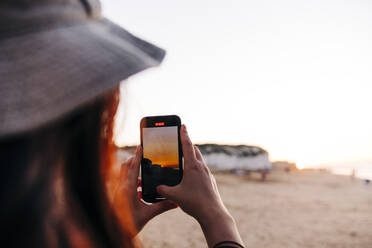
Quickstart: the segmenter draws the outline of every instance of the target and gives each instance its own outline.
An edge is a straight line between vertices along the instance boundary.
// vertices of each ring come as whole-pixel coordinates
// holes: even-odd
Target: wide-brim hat
[[[134,74],[147,68],[159,65],[165,55],[165,51],[134,36],[124,29],[101,16],[100,3],[95,0],[42,0],[31,1],[5,0],[0,3],[0,139],[21,133],[28,132],[60,118],[98,97],[116,86],[123,80]]]

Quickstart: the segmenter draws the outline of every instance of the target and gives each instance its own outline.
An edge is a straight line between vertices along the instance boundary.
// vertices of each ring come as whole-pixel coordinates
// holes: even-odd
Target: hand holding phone
[[[204,161],[198,148],[193,145],[187,133],[185,125],[180,128],[180,120],[175,122],[179,124],[171,125],[177,127],[177,143],[179,144],[178,153],[179,168],[182,169],[182,149],[184,153],[185,171],[174,175],[178,175],[167,182],[172,186],[160,185],[155,187],[156,195],[149,196],[158,196],[162,199],[166,198],[169,200],[158,202],[157,198],[149,198],[156,202],[149,205],[141,201],[137,194],[138,178],[140,167],[140,162],[149,155],[144,154],[142,146],[146,146],[144,140],[144,134],[142,128],[148,126],[141,123],[141,145],[137,149],[135,156],[121,166],[120,179],[120,184],[114,196],[113,203],[115,209],[123,219],[124,224],[132,230],[131,233],[134,237],[148,221],[157,215],[162,213],[179,205],[182,210],[195,218],[200,223],[209,246],[210,247],[219,242],[226,240],[234,241],[241,244],[242,242],[234,220],[225,207],[222,201],[214,178]],[[166,127],[165,123],[157,124],[154,118],[152,124],[156,127]],[[132,217],[122,216],[123,210],[127,213],[131,213]],[[142,173],[142,187],[144,186],[143,181],[145,173]],[[170,137],[176,136],[171,132]],[[169,124],[173,124],[174,122],[169,122]]]
[[[182,182],[176,186],[170,186],[162,185],[157,187],[159,194],[179,205],[185,212],[198,220],[203,221],[216,214],[228,213],[222,201],[218,191],[216,181],[203,159],[202,155],[198,148],[193,145],[189,137],[185,126],[183,125],[180,131],[180,135],[184,157],[184,169]]]
[[[182,210],[196,219],[202,228],[205,236],[208,243],[209,247],[213,247],[216,243],[227,240],[234,241],[238,243],[243,244],[234,220],[224,205],[220,196],[215,179],[203,159],[202,155],[197,147],[192,145],[185,126],[183,125],[180,131],[180,135],[184,159],[184,167],[183,178],[180,184],[176,186],[170,186],[162,185],[157,187],[159,194],[179,205]]]
[[[140,170],[140,164],[142,156],[142,149],[139,145],[136,150],[135,156],[131,158],[121,165],[119,183],[114,191],[113,206],[115,210],[121,218],[121,220],[129,233],[134,237],[143,228],[146,223],[154,217],[164,212],[177,207],[177,205],[168,200],[163,201],[152,204],[145,204],[140,198],[137,189],[139,182],[138,178]]]

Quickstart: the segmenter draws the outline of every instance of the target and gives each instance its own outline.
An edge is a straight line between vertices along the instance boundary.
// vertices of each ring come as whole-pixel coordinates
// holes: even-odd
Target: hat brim
[[[159,64],[165,56],[165,51],[134,36],[119,26],[105,19],[78,24],[10,38],[0,41],[0,54],[4,57],[0,61],[0,91],[0,138],[35,129],[45,124],[62,117],[118,85],[121,81],[136,73]]]

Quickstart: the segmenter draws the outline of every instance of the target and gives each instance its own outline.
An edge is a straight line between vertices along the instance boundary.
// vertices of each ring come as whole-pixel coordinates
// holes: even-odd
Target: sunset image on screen
[[[179,164],[178,155],[178,147],[177,126],[173,126],[169,127],[165,127],[143,128],[143,146],[144,158],[150,159],[153,165],[157,164],[163,167],[173,167],[178,168]]]

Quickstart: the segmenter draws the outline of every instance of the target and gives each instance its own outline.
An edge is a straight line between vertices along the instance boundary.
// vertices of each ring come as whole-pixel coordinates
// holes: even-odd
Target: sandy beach
[[[312,171],[295,172],[287,173],[279,171],[270,173],[266,182],[261,182],[258,175],[245,175],[219,174],[215,175],[221,194],[227,207],[236,220],[246,247],[264,247],[268,248],[293,247],[328,247],[335,247],[372,248],[372,185],[367,185],[361,180],[344,176],[334,175],[326,172]],[[151,221],[140,234],[144,247],[207,247],[198,223],[179,209],[175,209],[161,215]]]

